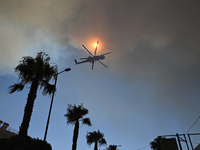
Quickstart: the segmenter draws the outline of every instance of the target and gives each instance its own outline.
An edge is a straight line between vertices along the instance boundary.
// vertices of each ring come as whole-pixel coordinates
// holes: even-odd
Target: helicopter
[[[99,60],[101,60],[105,59],[105,55],[112,53],[110,52],[100,55],[96,55],[97,49],[97,47],[99,42],[98,40],[96,46],[95,51],[93,56],[92,53],[83,45],[82,45],[85,50],[90,54],[90,56],[86,58],[81,58],[79,59],[84,61],[79,62],[78,63],[76,59],[74,60],[76,65],[79,64],[88,62],[92,63],[92,69],[93,71],[94,63],[97,61],[101,63],[101,64],[107,68],[107,66],[103,63]]]

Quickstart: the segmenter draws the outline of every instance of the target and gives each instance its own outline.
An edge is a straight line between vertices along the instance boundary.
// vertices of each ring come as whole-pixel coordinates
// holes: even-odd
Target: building
[[[178,150],[178,146],[176,140],[176,138],[161,138],[160,141],[161,149],[164,150]]]
[[[200,144],[194,149],[195,150],[200,150]]]
[[[18,133],[18,131],[10,127],[9,128],[9,124],[5,122],[4,123],[1,119],[0,121],[0,139],[3,138],[8,138],[12,136],[16,136]]]

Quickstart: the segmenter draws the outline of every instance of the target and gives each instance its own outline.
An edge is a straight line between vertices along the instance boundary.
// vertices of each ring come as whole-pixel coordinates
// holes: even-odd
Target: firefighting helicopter
[[[92,63],[92,69],[93,71],[94,63],[97,61],[101,63],[101,64],[107,68],[107,66],[103,63],[99,60],[101,60],[105,59],[105,55],[112,53],[110,52],[100,55],[96,55],[97,49],[97,47],[99,42],[98,40],[96,46],[95,51],[93,56],[92,53],[83,45],[82,45],[86,51],[90,54],[90,56],[86,58],[81,58],[79,59],[84,61],[79,62],[78,63],[76,59],[74,60],[76,65],[79,64],[88,62]]]

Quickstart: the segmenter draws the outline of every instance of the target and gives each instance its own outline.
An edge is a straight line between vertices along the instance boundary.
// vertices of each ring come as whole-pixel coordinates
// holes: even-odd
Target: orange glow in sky
[[[97,44],[96,42],[93,44],[96,49]]]
[[[94,54],[96,47],[97,46],[97,55],[100,55],[103,51],[103,44],[104,46],[103,41],[99,40],[101,39],[95,38],[95,40],[93,39],[87,41],[82,44],[85,45],[86,48],[93,54]],[[99,41],[98,45],[97,45],[97,41]]]

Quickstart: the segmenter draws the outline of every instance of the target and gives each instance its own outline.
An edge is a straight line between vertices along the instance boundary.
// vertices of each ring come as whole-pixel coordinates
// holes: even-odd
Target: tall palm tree
[[[49,62],[50,58],[48,55],[43,52],[39,52],[35,58],[29,56],[23,57],[19,64],[15,69],[15,71],[18,75],[19,82],[9,87],[9,94],[13,93],[17,91],[22,91],[25,85],[28,85],[30,89],[28,95],[26,106],[25,106],[23,119],[20,127],[19,136],[21,139],[25,139],[27,136],[27,134],[32,113],[35,99],[36,99],[37,93],[38,88],[40,87],[40,89],[43,88],[43,95],[50,94],[52,94],[55,89],[54,85],[49,84],[49,82],[57,73],[57,66],[50,66]]]
[[[79,131],[79,121],[81,121],[83,125],[84,124],[90,126],[91,126],[91,123],[90,118],[84,118],[82,117],[88,114],[88,110],[87,109],[83,107],[83,104],[79,105],[78,106],[69,104],[67,108],[67,114],[63,115],[67,118],[67,124],[73,124],[75,125],[74,129],[73,138],[72,150],[76,150],[77,144],[78,135]]]
[[[104,137],[104,134],[102,133],[98,130],[97,132],[95,131],[87,133],[86,137],[87,141],[87,144],[90,145],[93,143],[96,144],[94,146],[94,150],[98,150],[98,145],[101,146],[102,145],[106,145],[107,143]]]

